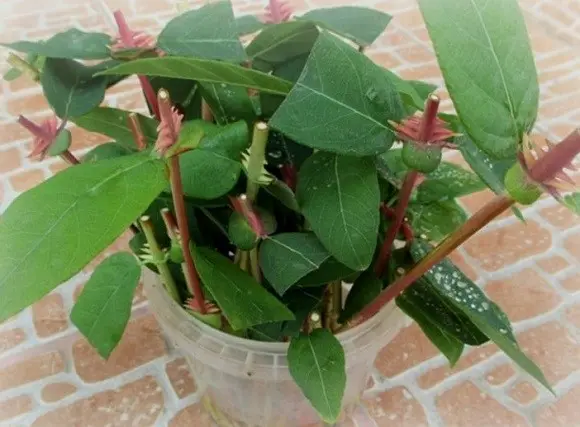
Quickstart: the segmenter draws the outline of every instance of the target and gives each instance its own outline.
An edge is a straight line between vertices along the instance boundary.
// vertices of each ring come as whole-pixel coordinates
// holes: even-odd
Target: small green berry
[[[442,159],[442,149],[438,146],[422,144],[412,141],[408,141],[404,143],[402,151],[402,159],[407,167],[425,174],[430,173],[437,169]]]
[[[508,171],[504,179],[504,184],[509,195],[517,202],[524,205],[530,205],[539,199],[542,193],[541,188],[531,182],[526,173],[523,169],[519,162],[516,162]]]

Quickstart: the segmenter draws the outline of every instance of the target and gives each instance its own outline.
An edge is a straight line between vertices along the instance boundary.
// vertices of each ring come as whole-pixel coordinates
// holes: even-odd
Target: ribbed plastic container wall
[[[185,354],[200,391],[205,389],[204,400],[218,425],[242,427],[292,427],[319,426],[319,418],[292,379],[288,369],[286,354],[289,345],[285,343],[268,343],[249,340],[232,336],[203,324],[188,314],[176,303],[169,296],[154,273],[146,272],[144,279],[144,285],[151,307],[167,336]],[[378,353],[398,332],[406,322],[405,315],[392,303],[370,320],[337,336],[345,349],[347,382],[343,403],[346,413],[358,402],[366,386],[373,364]]]

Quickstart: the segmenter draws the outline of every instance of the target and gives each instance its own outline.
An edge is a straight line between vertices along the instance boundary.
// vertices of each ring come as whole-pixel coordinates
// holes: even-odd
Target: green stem
[[[258,122],[254,127],[253,138],[250,150],[250,154],[248,164],[248,176],[246,193],[250,201],[254,202],[258,193],[260,179],[262,175],[265,161],[265,153],[269,131],[265,122]]]
[[[161,249],[155,237],[153,225],[149,216],[144,216],[140,218],[140,223],[145,235],[152,257],[161,277],[163,284],[170,295],[176,302],[181,303],[175,282],[167,265],[164,254]]]
[[[406,212],[410,199],[416,180],[419,175],[417,171],[412,170],[407,173],[400,192],[399,195],[399,199],[395,211],[395,216],[387,231],[385,238],[375,265],[375,273],[380,277],[382,276],[388,264],[393,244],[404,220]]]
[[[10,53],[7,62],[13,67],[17,69],[23,73],[29,76],[32,80],[37,81],[39,80],[40,74],[38,69],[14,53]]]
[[[184,259],[183,270],[187,285],[189,290],[197,301],[201,314],[206,314],[206,309],[204,295],[201,287],[201,283],[196,270],[190,248],[190,236],[186,209],[183,196],[183,189],[181,177],[179,160],[178,156],[174,156],[169,159],[170,169],[170,178],[173,201],[176,212],[177,225],[179,230],[182,250]]]
[[[390,285],[352,321],[350,322],[351,326],[361,323],[375,315],[385,305],[398,296],[430,269],[446,257],[458,247],[484,227],[490,222],[513,205],[516,202],[508,196],[504,195],[498,195],[489,202],[454,232],[445,239],[402,277],[398,279]]]
[[[323,325],[324,327],[333,331],[339,327],[338,320],[340,316],[340,312],[342,308],[342,285],[341,281],[335,281],[328,284],[325,291],[324,302],[324,309],[325,311],[323,319]]]
[[[239,264],[240,268],[241,269],[246,272],[248,272],[248,266],[249,256],[248,251],[241,251],[240,256]]]
[[[260,270],[259,261],[259,254],[257,246],[256,248],[251,249],[249,252],[250,266],[250,270],[254,278],[258,283],[262,283],[262,279]]]

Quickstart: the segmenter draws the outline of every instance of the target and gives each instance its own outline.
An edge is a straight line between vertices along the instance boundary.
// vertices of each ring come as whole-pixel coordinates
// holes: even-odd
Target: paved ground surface
[[[455,257],[466,269],[510,315],[523,347],[543,369],[557,392],[556,398],[531,383],[492,345],[468,353],[453,371],[448,369],[444,360],[414,325],[407,328],[381,353],[376,365],[374,391],[356,423],[359,427],[394,426],[580,426],[580,269],[580,222],[548,198],[524,212],[529,222],[525,226],[510,216],[504,217],[469,242]],[[71,326],[68,315],[78,290],[89,276],[89,269],[0,328],[0,426],[141,426],[202,427],[211,425],[198,406],[199,393],[180,355],[168,347],[141,294],[136,297],[134,317],[119,348],[105,364]],[[578,53],[580,46],[580,0],[522,0],[540,72],[542,106],[537,131],[556,140],[580,124],[580,77]],[[17,194],[48,177],[64,166],[55,160],[36,164],[26,158],[29,140],[13,119],[21,112],[36,120],[47,116],[47,106],[35,84],[23,80],[12,83],[0,82],[0,211],[4,210]],[[368,53],[373,59],[407,77],[442,83],[422,20],[412,0],[365,1],[358,3],[383,9],[396,17],[385,34]],[[104,16],[92,2],[81,0],[3,0],[0,4],[0,33],[2,41],[43,38],[73,24],[87,30],[111,31]],[[176,5],[168,0],[104,0],[112,9],[123,8],[133,26],[155,34],[175,13]],[[143,109],[143,100],[133,82],[112,91],[106,98],[108,104],[129,109]],[[73,128],[75,153],[79,154],[104,141],[102,137]],[[297,11],[323,6],[354,3],[346,0],[293,0]],[[237,14],[261,11],[264,0],[234,1]],[[471,212],[490,197],[485,192],[462,200]]]

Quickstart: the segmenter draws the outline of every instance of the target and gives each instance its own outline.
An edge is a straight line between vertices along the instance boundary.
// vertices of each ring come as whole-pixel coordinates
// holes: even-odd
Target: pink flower
[[[262,17],[263,22],[269,24],[276,24],[288,21],[290,18],[293,12],[292,8],[289,3],[282,0],[269,0],[269,4],[266,8],[266,11]]]
[[[155,38],[143,32],[137,31],[132,31],[128,25],[122,12],[118,10],[114,12],[114,17],[119,29],[119,36],[111,47],[112,50],[119,51],[129,49],[154,49],[156,44]]]
[[[175,107],[172,105],[169,94],[166,90],[162,89],[158,92],[157,100],[159,111],[160,124],[157,129],[158,131],[158,136],[155,144],[155,148],[160,154],[164,154],[167,150],[177,142],[181,128],[183,115],[179,114]]]
[[[554,197],[560,201],[562,192],[574,191],[576,185],[575,181],[567,174],[566,170],[571,171],[576,171],[577,167],[573,165],[574,158],[580,153],[580,130],[577,129],[571,134],[558,144],[554,144],[546,139],[533,139],[524,134],[523,149],[519,156],[520,163],[527,174],[529,180],[543,188]]]
[[[455,144],[450,143],[448,140],[458,134],[446,128],[447,123],[437,117],[437,114],[440,101],[436,95],[431,95],[426,102],[425,111],[422,113],[418,113],[402,121],[401,123],[389,122],[394,128],[398,139],[402,141],[411,141],[435,146],[451,148],[456,148]]]
[[[28,156],[29,158],[33,158],[42,161],[46,156],[49,149],[54,142],[58,134],[61,129],[58,125],[58,120],[56,116],[54,116],[43,121],[40,126],[21,115],[20,115],[18,119],[19,124],[29,130],[33,136],[32,149]]]

